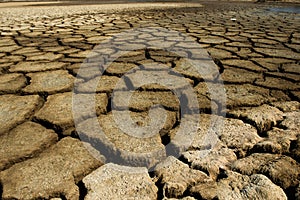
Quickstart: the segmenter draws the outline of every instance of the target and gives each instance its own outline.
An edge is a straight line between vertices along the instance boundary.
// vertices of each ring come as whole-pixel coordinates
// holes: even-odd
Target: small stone
[[[14,93],[18,92],[21,88],[25,86],[27,81],[26,82],[26,78],[21,74],[14,73],[12,74],[8,74],[0,75],[0,93]]]
[[[64,70],[59,70],[55,71],[45,72],[30,73],[26,75],[31,78],[30,83],[30,85],[29,85],[23,89],[24,92],[29,93],[48,92],[46,93],[52,94],[58,92],[62,92],[69,91],[73,88],[74,77]]]
[[[146,199],[148,200],[157,199],[157,193],[158,189],[152,181],[147,172],[147,168],[142,168],[122,166],[111,163],[107,163],[109,164],[104,165],[91,173],[82,180],[84,184],[87,189],[87,194],[85,197],[86,200],[103,199],[134,199],[132,200]]]
[[[14,127],[19,124],[23,122],[31,116],[35,110],[41,103],[41,98],[37,95],[24,96],[8,95],[1,95],[0,98],[0,125],[1,123],[0,135],[1,135]]]
[[[259,153],[254,153],[247,157],[238,160],[233,163],[232,168],[234,170],[247,175],[253,174],[257,174],[261,173],[269,177],[274,183],[278,185],[284,189],[297,186],[299,182],[298,178],[300,173],[300,165],[296,161],[291,158],[287,156],[275,154]]]
[[[40,125],[36,123],[30,122],[25,122],[12,130],[8,133],[0,137],[0,154],[4,156],[0,158],[0,171],[9,167],[15,163],[19,162],[26,159],[34,157],[40,152],[54,144],[58,139],[57,135],[54,131],[47,129]]]
[[[46,63],[48,62],[43,63],[35,62],[21,62],[16,65],[12,65],[9,69],[10,72],[34,72],[51,70],[58,69],[63,69],[68,65],[67,63],[59,62],[52,62]]]
[[[163,192],[164,196],[169,198],[172,197],[181,197],[188,187],[190,185],[200,182],[204,182],[209,180],[209,177],[204,173],[200,171],[192,169],[190,169],[188,165],[180,161],[174,157],[170,155],[167,159],[157,165],[154,170],[157,178],[163,186]]]
[[[89,152],[81,141],[68,137],[66,137],[45,151],[37,157],[14,165],[5,171],[0,172],[0,178],[3,189],[2,198],[5,199],[39,199],[37,198],[48,199],[54,196],[62,196],[66,199],[75,200],[79,199],[79,189],[76,185],[82,178],[103,164],[104,160],[97,160],[91,156]]]
[[[250,122],[255,125],[258,130],[259,134],[260,133],[270,130],[273,126],[276,126],[279,122],[283,120],[283,112],[282,112],[278,109],[274,107],[265,104],[263,105],[258,107],[248,108],[241,108],[229,111],[229,114],[237,118],[243,119]]]

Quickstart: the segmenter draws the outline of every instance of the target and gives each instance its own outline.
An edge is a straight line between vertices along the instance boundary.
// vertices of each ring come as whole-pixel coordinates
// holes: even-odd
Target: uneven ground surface
[[[0,196],[5,199],[300,199],[300,133],[300,14],[269,12],[269,7],[286,7],[291,5],[238,3],[202,3],[203,7],[196,4],[148,4],[145,9],[140,3],[134,10],[127,5],[41,6],[0,8],[1,23],[0,28],[0,187]],[[127,87],[136,89],[127,103]],[[192,67],[191,62],[206,70],[199,73]],[[140,133],[138,128],[149,125],[153,128]],[[127,108],[133,121],[125,121]],[[190,89],[194,94],[188,96]],[[121,117],[116,122],[115,116]]]

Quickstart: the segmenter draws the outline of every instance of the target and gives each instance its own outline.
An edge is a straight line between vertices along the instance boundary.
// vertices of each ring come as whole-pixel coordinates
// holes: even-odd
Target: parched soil
[[[204,2],[198,3],[150,3],[112,4],[64,3],[57,5],[24,5],[0,6],[0,199],[151,199],[300,199],[300,22],[299,6],[292,4],[237,2]]]

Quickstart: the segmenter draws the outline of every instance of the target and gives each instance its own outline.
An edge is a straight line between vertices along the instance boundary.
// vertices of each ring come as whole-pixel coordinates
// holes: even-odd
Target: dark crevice
[[[46,102],[49,95],[48,93],[44,92],[38,92],[38,94],[44,101],[45,102]]]
[[[147,59],[151,59],[149,48],[148,50],[146,47],[145,52],[145,58]]]
[[[158,189],[157,195],[157,199],[160,200],[164,199],[163,188],[164,185],[161,183],[162,181],[160,177],[155,183],[155,184]]]
[[[288,199],[288,200],[292,200],[296,199],[296,192],[297,186],[293,187],[290,187],[284,190],[286,195]]]
[[[286,92],[289,94],[287,94],[291,101],[300,101],[300,98],[299,98],[291,93],[290,91]]]
[[[1,182],[0,183],[0,199],[2,199],[3,190],[3,186]]]
[[[77,77],[77,73],[71,69],[65,69],[67,70],[69,74],[78,79]]]
[[[169,135],[170,134],[165,134],[161,136],[161,141],[164,146],[168,145],[171,141],[171,139]]]
[[[188,165],[189,165],[190,168],[193,168],[191,166],[191,162],[189,162],[182,154],[179,158],[178,156],[178,160],[179,160],[184,163]]]
[[[215,58],[213,58],[214,63],[219,67],[219,71],[221,75],[223,73],[225,68],[224,67],[222,63],[219,59]]]
[[[87,195],[88,191],[83,182],[81,181],[79,181],[77,185],[79,189],[79,200],[84,200],[85,196]]]
[[[65,137],[63,134],[63,129],[60,127],[45,120],[42,120],[35,117],[33,117],[32,121],[38,123],[48,129],[50,129],[54,130],[57,134],[59,138],[59,140]]]
[[[293,35],[294,33],[293,32],[289,35],[288,40],[288,44],[291,44],[292,42]]]
[[[30,77],[25,74],[24,75],[24,76],[26,80],[26,85],[24,87],[28,86],[31,82],[31,77]]]
[[[61,200],[67,200],[66,196],[64,194],[60,194],[59,197]]]
[[[108,101],[106,109],[106,113],[107,113],[111,112],[113,107],[112,96],[111,95],[107,95],[108,97]]]
[[[290,152],[291,152],[298,147],[298,141],[296,140],[291,140],[289,151]],[[300,137],[300,136],[299,135],[299,137]]]

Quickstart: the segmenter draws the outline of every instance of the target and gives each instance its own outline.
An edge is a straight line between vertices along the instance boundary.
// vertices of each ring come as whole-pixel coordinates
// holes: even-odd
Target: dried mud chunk
[[[271,77],[265,77],[265,80],[260,79],[260,80],[255,81],[255,84],[268,88],[283,90],[298,90],[300,87],[300,86],[299,82],[294,82],[279,78]]]
[[[113,117],[116,115],[122,115],[123,111],[115,111],[121,113],[110,113],[107,115],[101,115],[97,118],[92,118],[82,122],[77,127],[77,131],[79,132],[80,136],[86,138],[92,144],[96,144],[95,148],[106,152],[108,158],[113,162],[131,166],[144,167],[148,168],[152,167],[163,159],[164,159],[166,155],[165,148],[161,140],[159,130],[156,132],[144,132],[139,130],[140,126],[136,127],[131,124],[120,122],[124,124],[117,123]],[[134,119],[140,118],[140,114],[131,113]],[[145,133],[147,135],[142,135]]]
[[[229,111],[229,114],[232,115],[237,118],[243,119],[247,121],[249,121],[255,125],[259,132],[260,133],[270,130],[273,126],[276,126],[279,122],[283,120],[283,112],[276,108],[265,104],[263,105],[258,107],[248,108],[241,108]]]
[[[0,159],[0,171],[12,165],[17,162],[19,162],[25,159],[30,158],[35,156],[42,151],[52,145],[57,141],[57,134],[52,130],[47,129],[40,125],[36,123],[30,122],[25,122],[12,130],[8,133],[0,137],[0,154],[4,155]]]
[[[79,182],[82,178],[98,167],[102,165],[104,161],[97,160],[91,156],[89,152],[83,145],[81,141],[67,137],[61,140],[46,151],[45,151],[37,157],[14,165],[5,171],[0,172],[0,177],[3,189],[2,199],[6,200],[9,199],[23,199],[25,200],[42,198],[47,199],[54,196],[63,196],[67,199],[77,200],[79,197],[79,189],[75,184]]]
[[[296,111],[300,109],[300,103],[297,101],[285,101],[283,102],[275,102],[271,103],[271,105],[277,108],[283,112],[291,112]]]
[[[30,85],[29,85],[23,89],[24,92],[31,93],[46,92],[50,94],[52,94],[58,92],[70,91],[73,87],[74,77],[71,75],[66,71],[60,70],[56,70],[58,71],[30,73],[26,74],[31,78],[30,83]]]
[[[200,150],[194,151],[188,151],[184,153],[183,152],[183,156],[190,164],[191,162],[191,167],[197,169],[207,172],[212,179],[216,180],[218,176],[222,171],[223,170],[229,169],[230,166],[232,162],[233,162],[238,159],[237,158],[233,150],[230,149],[225,146],[220,142],[218,142],[215,147],[208,152],[204,152]]]
[[[234,162],[232,168],[236,171],[249,175],[259,173],[263,174],[270,178],[274,183],[280,186],[284,189],[291,187],[295,187],[299,182],[298,178],[300,173],[300,166],[296,161],[289,157],[276,154],[265,154],[267,153],[262,154],[254,153],[247,157],[242,159],[240,159]]]
[[[113,97],[113,104],[114,108],[119,109],[125,109],[128,107],[133,110],[144,111],[149,110],[150,107],[157,105],[162,105],[162,106],[167,108],[170,110],[179,110],[179,102],[177,97],[171,92],[166,92],[138,91],[133,93],[130,100],[129,105],[122,99],[124,98],[119,98],[120,97],[128,98],[128,96],[132,94],[128,92],[124,92],[120,91],[121,92],[115,92],[114,96],[115,95],[118,95],[118,98]]]
[[[52,70],[59,69],[63,69],[68,65],[67,63],[59,62],[21,62],[16,65],[12,65],[9,69],[10,72],[34,72]]]
[[[285,118],[280,124],[280,126],[282,126],[290,130],[298,130],[299,132],[300,128],[300,112],[298,111],[293,111],[295,112],[290,112],[285,114],[284,117]]]
[[[100,76],[102,77],[97,77],[87,81],[87,82],[82,83],[78,83],[78,85],[76,85],[76,89],[78,92],[85,93],[105,92],[111,92],[114,90],[121,90],[124,88],[116,88],[117,83],[121,80],[121,79],[115,76]]]
[[[274,128],[266,133],[266,137],[261,141],[259,142],[253,147],[252,152],[261,153],[274,153],[283,154],[281,153],[287,154],[290,152],[290,148],[294,145],[291,144],[297,139],[297,136],[298,132],[294,130],[287,130],[281,129],[274,127]]]
[[[248,153],[249,153],[253,146],[258,142],[262,140],[262,139],[257,133],[256,129],[248,124],[246,124],[242,121],[241,120],[225,118],[227,119],[224,122],[224,127],[219,135],[220,140],[229,148],[233,149],[235,153],[236,153],[238,157],[243,157]]]
[[[6,132],[10,129],[23,122],[30,117],[33,112],[39,106],[41,102],[41,98],[37,95],[24,96],[8,95],[4,95],[0,96],[0,125],[1,123],[0,135]]]
[[[87,194],[85,197],[86,200],[103,199],[133,199],[137,200],[142,199],[152,200],[153,199],[157,199],[157,192],[158,190],[155,185],[152,181],[147,172],[147,168],[140,168],[124,166],[109,163],[104,165],[91,173],[82,180],[84,184],[87,189]]]
[[[160,184],[164,185],[163,186],[163,192],[165,197],[181,197],[189,185],[196,184],[194,183],[200,182],[204,182],[210,179],[209,178],[205,173],[204,173],[200,171],[192,169],[190,169],[188,165],[178,160],[175,157],[171,156],[165,160],[157,165],[154,170],[157,177],[160,181]]]
[[[68,92],[66,93],[56,94],[48,96],[47,101],[43,107],[35,114],[35,119],[43,121],[50,123],[55,126],[60,127],[60,129],[65,130],[69,128],[74,126],[74,120],[81,120],[87,117],[91,117],[97,114],[105,113],[108,101],[106,94],[96,94],[94,100],[94,96],[89,94],[76,94],[76,98],[72,92]],[[90,105],[85,105],[86,101],[87,102],[95,103],[95,107],[91,107]],[[73,109],[74,109],[81,111],[80,113],[77,111],[75,113]],[[76,103],[76,105],[72,105],[72,103]],[[74,117],[73,114],[77,114]]]
[[[242,175],[234,172],[228,172],[228,178],[224,179],[217,183],[218,187],[217,195],[219,199],[229,200],[238,199],[257,199],[274,200],[272,199],[281,200],[287,199],[287,198],[284,192],[280,187],[276,185],[269,179],[265,176],[260,174],[256,174],[249,176]]]
[[[260,74],[256,73],[241,69],[235,68],[226,68],[222,74],[221,73],[221,77],[225,84],[226,83],[252,83],[257,79],[262,79],[262,74]]]
[[[12,74],[8,74],[0,75],[0,93],[15,93],[19,91],[22,87],[26,86],[26,78],[21,74],[14,73]]]

